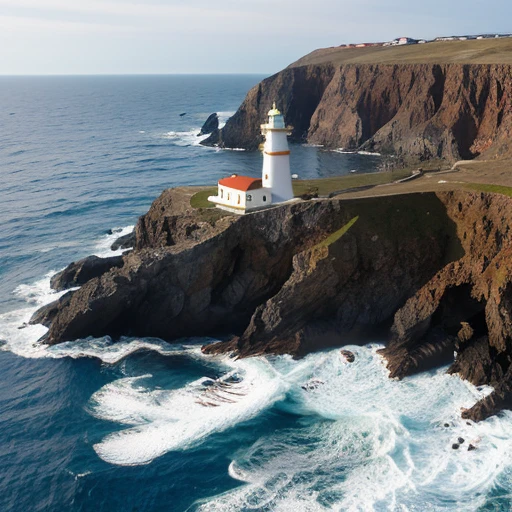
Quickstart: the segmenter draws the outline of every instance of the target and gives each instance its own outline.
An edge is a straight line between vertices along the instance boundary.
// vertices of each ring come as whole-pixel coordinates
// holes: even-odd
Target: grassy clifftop
[[[512,38],[438,42],[402,46],[357,48],[343,48],[337,47],[317,49],[293,63],[288,67],[296,67],[331,63],[336,65],[349,64],[482,64],[512,64]]]

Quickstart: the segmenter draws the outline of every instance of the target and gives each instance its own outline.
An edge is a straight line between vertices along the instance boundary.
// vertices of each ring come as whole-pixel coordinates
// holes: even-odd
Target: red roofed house
[[[262,178],[253,178],[234,174],[230,177],[219,180],[217,196],[211,196],[207,199],[215,204],[219,208],[241,214],[291,200],[294,198],[292,187],[289,158],[290,153],[287,140],[287,134],[291,129],[285,126],[283,115],[274,105],[273,109],[268,112],[269,123],[261,125],[262,133],[265,137]]]

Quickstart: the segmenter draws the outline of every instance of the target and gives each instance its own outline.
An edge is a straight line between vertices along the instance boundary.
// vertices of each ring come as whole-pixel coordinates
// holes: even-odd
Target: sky
[[[0,0],[0,74],[157,74],[180,73],[274,73],[316,48],[334,46],[345,43],[385,41],[399,37],[433,38],[440,35],[512,32],[512,2],[508,0],[311,0],[151,0]]]

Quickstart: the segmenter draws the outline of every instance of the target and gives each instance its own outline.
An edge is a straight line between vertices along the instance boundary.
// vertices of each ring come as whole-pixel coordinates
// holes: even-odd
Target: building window
[[[266,202],[267,199],[265,194],[263,197],[263,202]]]
[[[230,194],[228,191],[227,198],[228,202],[230,199]]]
[[[249,202],[252,201],[252,197],[250,194],[246,196],[246,200]]]
[[[269,175],[265,174],[265,180],[268,180],[268,176]]]
[[[240,205],[241,200],[241,196],[242,195],[238,194],[238,199],[237,204]]]
[[[223,189],[221,189],[220,192],[220,197],[222,200],[223,196]]]

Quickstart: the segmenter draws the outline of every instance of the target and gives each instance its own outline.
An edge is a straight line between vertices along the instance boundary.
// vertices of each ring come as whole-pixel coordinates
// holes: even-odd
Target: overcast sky
[[[512,0],[316,0],[305,2],[299,0],[0,0],[0,74],[114,74],[139,73],[274,73],[313,49],[351,42],[389,40],[399,36],[430,38],[440,35],[492,32],[512,32]]]

